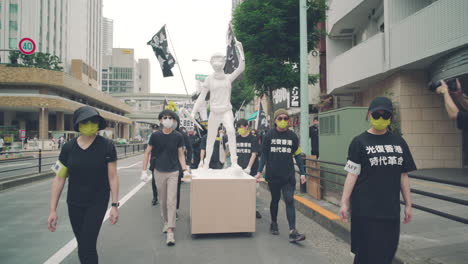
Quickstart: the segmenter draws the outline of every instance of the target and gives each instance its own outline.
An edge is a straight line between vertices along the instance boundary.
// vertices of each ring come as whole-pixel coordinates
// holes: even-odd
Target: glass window
[[[10,15],[15,14],[19,13],[18,12],[18,4],[10,4],[9,7],[10,7],[9,12],[10,10]]]
[[[120,90],[122,92],[126,92],[126,88],[125,87],[121,87]]]
[[[104,87],[103,85],[102,90],[103,91],[107,91],[107,87]]]
[[[17,31],[18,29],[17,21],[9,21],[9,29],[12,31]]]
[[[103,80],[102,83],[102,85],[107,85],[107,81],[105,80]]]
[[[18,43],[17,38],[9,38],[9,49],[16,49],[18,45]]]
[[[126,86],[127,82],[120,82],[121,87],[122,86]]]
[[[108,75],[109,74],[102,74],[102,78],[105,79],[107,79]]]

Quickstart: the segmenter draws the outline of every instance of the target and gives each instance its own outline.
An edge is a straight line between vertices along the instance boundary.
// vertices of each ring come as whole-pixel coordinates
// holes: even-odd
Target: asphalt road
[[[300,244],[289,244],[287,237],[287,224],[283,206],[280,207],[279,221],[281,234],[277,237],[268,233],[269,224],[268,193],[263,190],[263,219],[257,220],[257,231],[251,238],[240,234],[225,234],[204,236],[194,239],[190,236],[189,223],[189,195],[190,185],[186,183],[182,185],[182,201],[176,234],[176,246],[170,247],[165,246],[165,236],[161,233],[162,223],[159,206],[151,206],[151,186],[148,182],[139,189],[140,183],[139,179],[142,155],[118,161],[120,184],[120,197],[130,198],[119,208],[120,222],[114,226],[105,221],[97,244],[101,263],[262,263],[315,263],[320,264],[331,263],[335,264],[352,263],[352,259],[349,254],[349,246],[311,220],[299,213],[297,214],[298,228],[306,234],[308,239]],[[1,205],[0,209],[0,249],[1,263],[44,263],[53,256],[62,255],[63,263],[79,263],[76,251],[72,246],[68,252],[60,250],[74,238],[69,222],[65,199],[67,186],[62,194],[58,210],[59,221],[56,233],[50,233],[46,226],[51,180],[45,180],[0,192]],[[138,189],[132,196],[128,195],[134,189]]]

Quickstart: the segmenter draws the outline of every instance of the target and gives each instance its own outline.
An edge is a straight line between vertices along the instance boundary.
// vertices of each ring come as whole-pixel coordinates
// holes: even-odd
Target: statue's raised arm
[[[238,52],[239,56],[239,66],[232,72],[230,77],[231,81],[232,82],[233,82],[244,72],[245,68],[245,59],[243,47],[241,42],[236,41],[236,48]]]

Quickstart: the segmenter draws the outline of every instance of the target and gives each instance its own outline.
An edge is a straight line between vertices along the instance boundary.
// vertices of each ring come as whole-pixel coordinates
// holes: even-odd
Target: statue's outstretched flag
[[[168,46],[167,36],[166,29],[166,25],[164,25],[152,38],[147,44],[152,46],[155,55],[158,60],[162,70],[164,77],[174,76],[171,70],[175,64],[175,60],[169,51]]]
[[[236,40],[232,27],[231,23],[228,28],[227,39],[227,40],[226,63],[224,69],[225,74],[229,74],[239,67],[239,55],[237,50],[236,49]]]

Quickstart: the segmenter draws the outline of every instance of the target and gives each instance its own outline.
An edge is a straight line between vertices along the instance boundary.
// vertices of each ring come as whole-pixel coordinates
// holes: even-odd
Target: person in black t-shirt
[[[111,141],[101,136],[95,134],[106,127],[106,122],[95,109],[89,106],[85,106],[76,110],[73,116],[74,130],[81,133],[79,137],[72,140],[63,145],[57,162],[52,169],[57,173],[53,181],[50,203],[50,213],[48,219],[48,229],[52,232],[56,231],[57,217],[56,210],[59,199],[67,177],[69,181],[67,198],[69,217],[78,245],[78,255],[81,263],[98,263],[98,257],[96,247],[97,238],[105,215],[109,200],[110,192],[112,193],[112,208],[110,212],[110,224],[116,224],[118,220],[118,202],[119,182],[117,174],[117,156],[115,148]]]
[[[391,264],[398,246],[400,229],[400,190],[405,202],[404,219],[403,223],[409,223],[412,219],[412,205],[408,172],[416,170],[415,164],[408,146],[403,138],[390,132],[388,128],[392,120],[393,110],[392,102],[387,97],[377,97],[370,104],[368,114],[372,127],[368,130],[354,138],[349,146],[348,161],[344,169],[348,172],[345,183],[341,201],[340,216],[345,223],[348,219],[348,211],[351,210],[351,250],[355,255],[354,263],[365,264]]]
[[[181,129],[180,126],[180,119],[176,114],[176,120],[175,118],[174,126],[175,130],[182,134],[184,142],[184,152],[186,163],[189,169],[191,164],[191,159],[188,157],[192,155],[192,146],[190,142],[189,138],[185,131],[187,131],[185,129]],[[179,209],[180,205],[180,191],[182,180],[184,174],[182,168],[179,163],[179,175],[177,189],[177,204],[176,209],[177,211]],[[179,218],[179,214],[176,210],[176,220]]]
[[[448,87],[445,81],[441,80],[442,85],[437,88],[436,92],[444,96],[445,106],[450,119],[452,120],[456,120],[458,128],[465,131],[468,131],[468,112],[464,111],[460,111],[460,110],[455,103],[452,98],[448,89]],[[458,92],[460,93],[464,100],[464,102],[468,102],[468,95],[461,92],[462,88],[460,83],[458,79],[456,79],[457,87]]]
[[[192,156],[191,169],[197,169],[200,161],[201,143],[201,139],[196,130],[194,130],[189,132],[189,139],[192,146],[193,152]]]
[[[311,139],[311,155],[313,155],[317,156],[318,159],[319,155],[319,121],[317,117],[316,116],[313,120],[313,125],[309,127],[309,135]]]
[[[155,158],[151,157],[150,160],[150,169],[152,176],[151,182],[152,186],[153,197],[151,202],[153,206],[157,205],[158,203],[158,196],[156,182],[154,175],[154,164]],[[148,145],[152,134],[158,131],[158,126],[156,125],[152,125],[152,132],[148,137],[148,143],[147,141]]]
[[[225,154],[227,139],[228,138],[224,137],[222,129],[219,129],[218,132],[213,148],[213,152],[210,160],[209,167],[209,168],[214,169],[222,169],[224,166],[226,152]],[[202,168],[205,161],[206,148],[207,140],[207,133],[201,140],[201,142],[200,163],[198,167]],[[220,152],[224,157],[224,159],[223,160],[220,156]]]
[[[246,173],[252,176],[256,176],[258,169],[258,160],[257,155],[260,151],[260,147],[255,136],[249,133],[249,127],[248,122],[244,119],[240,119],[237,123],[238,131],[238,135],[236,138],[238,164],[244,171]],[[258,193],[256,199],[256,218],[258,219],[262,218],[262,217],[259,211],[261,204]],[[258,182],[257,185],[258,188]]]
[[[148,145],[144,155],[142,178],[145,181],[149,179],[147,171],[150,154],[155,157],[154,164],[154,172],[157,183],[159,200],[161,204],[161,212],[165,222],[162,232],[167,233],[166,244],[169,246],[175,245],[174,230],[176,226],[177,189],[179,174],[179,166],[181,166],[185,177],[189,175],[185,161],[184,148],[184,142],[183,135],[174,129],[177,116],[173,111],[165,110],[158,115],[159,120],[163,127],[162,130],[152,134]]]
[[[299,145],[299,140],[296,134],[292,131],[288,129],[289,121],[289,113],[284,109],[278,109],[274,114],[276,128],[270,130],[266,135],[263,142],[263,146],[262,155],[257,175],[257,182],[261,179],[263,170],[266,163],[266,178],[271,194],[270,211],[272,222],[270,228],[270,232],[275,235],[279,234],[277,221],[278,207],[282,191],[284,200],[286,207],[286,213],[290,230],[289,237],[289,242],[298,242],[305,239],[305,235],[299,233],[296,229],[296,223],[294,201],[294,193],[296,184],[293,158],[295,159],[300,171],[302,184],[306,182],[304,165],[301,155],[302,151]]]

